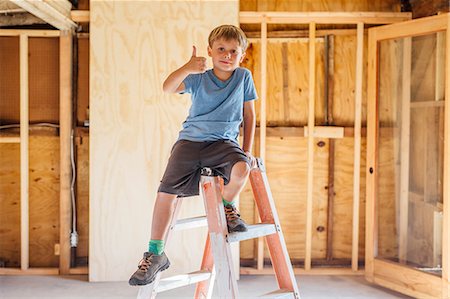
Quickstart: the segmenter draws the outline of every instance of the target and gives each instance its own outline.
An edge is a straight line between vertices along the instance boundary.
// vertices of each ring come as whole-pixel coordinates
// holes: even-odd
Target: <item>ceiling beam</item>
[[[51,25],[60,30],[67,30],[71,31],[77,29],[77,24],[73,22],[70,18],[70,11],[71,5],[68,0],[53,0],[49,1],[39,0],[12,0],[10,1]]]

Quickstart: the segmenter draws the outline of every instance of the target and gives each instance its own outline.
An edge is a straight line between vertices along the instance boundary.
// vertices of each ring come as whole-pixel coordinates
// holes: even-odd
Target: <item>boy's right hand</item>
[[[190,74],[196,74],[203,73],[205,72],[207,67],[206,64],[206,58],[204,57],[197,57],[196,54],[196,48],[194,45],[191,59],[184,65],[185,70]]]

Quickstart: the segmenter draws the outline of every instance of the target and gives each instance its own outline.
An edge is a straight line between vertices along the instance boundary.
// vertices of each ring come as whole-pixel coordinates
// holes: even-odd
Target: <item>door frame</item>
[[[417,19],[369,29],[368,40],[368,52],[367,129],[366,199],[366,237],[365,260],[365,276],[368,281],[411,296],[423,298],[449,298],[450,292],[449,274],[450,266],[449,256],[450,252],[449,244],[450,236],[449,220],[450,214],[449,202],[450,198],[450,152],[449,148],[450,136],[450,110],[449,106],[450,66],[450,34],[448,29],[450,25],[450,14],[446,13],[435,16]],[[378,217],[376,209],[377,201],[378,153],[378,74],[379,42],[384,40],[417,36],[440,32],[446,32],[445,88],[445,96],[446,102],[445,106],[444,135],[443,213],[442,277],[440,277],[400,265],[400,264],[376,258],[378,249]]]

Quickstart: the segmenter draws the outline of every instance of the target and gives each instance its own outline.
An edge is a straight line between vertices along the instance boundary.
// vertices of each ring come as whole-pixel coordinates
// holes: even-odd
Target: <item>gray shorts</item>
[[[207,142],[196,142],[185,140],[179,140],[174,145],[163,177],[160,185],[158,191],[171,194],[175,194],[179,197],[184,197],[198,195],[199,191],[200,172],[203,167],[209,167],[215,173],[223,178],[226,185],[229,182],[232,168],[236,162],[244,161],[250,165],[250,161],[239,145],[230,140],[222,140]]]

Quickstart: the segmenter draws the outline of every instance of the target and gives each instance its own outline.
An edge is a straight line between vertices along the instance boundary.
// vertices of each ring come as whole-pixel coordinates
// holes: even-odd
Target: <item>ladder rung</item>
[[[295,296],[294,292],[286,289],[279,289],[277,290],[263,295],[259,298],[295,298]]]
[[[277,233],[277,230],[275,224],[271,224],[261,223],[261,224],[248,225],[248,231],[246,232],[242,232],[230,233],[228,236],[228,241],[230,242],[234,242],[251,239]]]
[[[200,227],[206,227],[207,225],[207,220],[206,216],[200,216],[196,217],[188,218],[178,220],[175,225],[173,230],[175,231],[183,230]]]
[[[160,280],[159,284],[156,290],[158,293],[176,288],[185,286],[209,279],[211,276],[211,272],[208,272],[200,270],[199,271],[193,272],[187,274],[183,274],[165,278]]]

